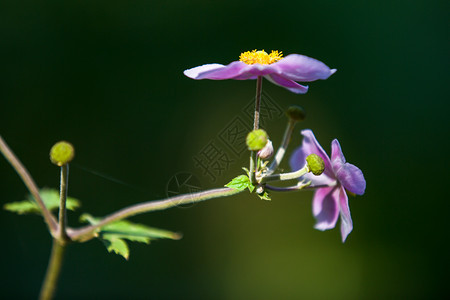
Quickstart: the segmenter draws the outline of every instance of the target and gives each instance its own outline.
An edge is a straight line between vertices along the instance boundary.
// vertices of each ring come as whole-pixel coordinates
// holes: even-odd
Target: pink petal
[[[288,79],[296,81],[307,82],[314,81],[320,79],[326,79],[336,72],[336,69],[331,69],[323,63],[313,58],[308,57],[303,55],[296,54],[292,54],[287,56],[283,59],[271,65],[278,71],[276,73]]]
[[[343,154],[339,143],[337,139],[332,141],[332,153],[331,157],[332,166],[337,178],[342,185],[349,191],[355,194],[360,195],[364,194],[366,186],[366,182],[363,175],[362,171],[357,167],[349,163],[347,163]]]
[[[248,65],[243,62],[239,61],[235,61],[225,66],[220,64],[208,64],[197,67],[190,69],[184,71],[184,74],[189,77],[195,79],[210,79],[215,80],[234,79],[238,80],[255,79],[259,76],[264,76],[276,72],[271,65],[262,65],[260,64]]]
[[[189,69],[184,71],[183,73],[188,77],[189,77],[193,79],[201,79],[199,78],[198,78],[200,74],[210,71],[215,70],[219,70],[224,68],[226,66],[219,64],[214,64],[216,63],[212,64],[207,64]]]
[[[290,158],[290,165],[292,170],[296,171],[304,167],[306,163],[306,157],[311,154],[314,153],[322,157],[324,161],[326,170],[325,172],[318,176],[308,173],[300,178],[306,181],[311,181],[311,187],[318,186],[328,185],[332,185],[336,180],[331,168],[331,163],[326,153],[318,143],[313,134],[311,130],[304,130],[301,132],[304,136],[303,140],[302,145],[294,151]]]
[[[290,91],[294,93],[301,94],[305,94],[308,90],[308,86],[304,86],[299,84],[292,80],[288,79],[287,79],[281,75],[279,75],[274,73],[266,76],[264,77],[267,79],[271,82],[277,85],[284,87]]]
[[[349,208],[347,195],[343,187],[339,188],[339,206],[341,222],[341,230],[342,240],[344,243],[347,237],[353,229],[353,225]]]
[[[337,163],[341,164],[341,165],[345,163],[346,161],[341,148],[340,144],[337,139],[334,139],[332,142],[332,149],[331,160],[333,163],[333,164]]]
[[[296,149],[295,149],[290,158],[290,166],[292,171],[296,171],[304,167],[306,163],[306,159],[307,155],[302,147],[303,146],[301,146]]]
[[[316,190],[313,201],[313,214],[315,217],[317,222],[316,223],[315,228],[322,231],[336,227],[335,226],[338,218],[339,212],[339,195],[340,187],[327,187],[325,188],[320,188]]]
[[[189,77],[195,79],[210,79],[214,80],[231,79],[242,74],[247,66],[244,62],[236,61],[226,66],[219,64],[208,64],[197,67],[184,71],[184,74]]]
[[[325,170],[324,173],[328,175],[328,176],[332,178],[334,177],[333,175],[331,163],[330,159],[326,153],[316,139],[312,131],[308,129],[304,130],[302,130],[301,133],[302,134],[304,138],[303,139],[301,148],[302,148],[305,155],[305,157],[311,154],[316,154],[320,156],[324,161],[325,166]]]
[[[336,180],[330,177],[324,173],[318,176],[308,173],[301,177],[301,179],[307,181],[311,181],[311,187],[318,186],[328,185],[332,185]],[[296,171],[304,167],[306,163],[306,158],[308,154],[305,153],[302,147],[298,147],[291,156],[290,161],[291,170]]]

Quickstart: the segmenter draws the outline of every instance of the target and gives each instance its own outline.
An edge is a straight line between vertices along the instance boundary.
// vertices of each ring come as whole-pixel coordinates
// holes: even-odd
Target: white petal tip
[[[322,231],[328,230],[334,228],[334,226],[329,225],[331,224],[323,223],[319,223],[314,226],[315,229]]]

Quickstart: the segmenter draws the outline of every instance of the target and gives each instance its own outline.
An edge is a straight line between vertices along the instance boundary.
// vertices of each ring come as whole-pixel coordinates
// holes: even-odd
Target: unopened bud
[[[273,146],[273,145],[270,139],[268,139],[266,145],[259,151],[258,151],[257,155],[262,159],[266,159],[270,158],[273,154],[274,151]]]
[[[257,151],[263,149],[267,143],[268,139],[268,135],[265,131],[261,129],[251,131],[247,136],[246,141],[247,146],[250,151]]]
[[[295,121],[302,121],[306,118],[306,114],[304,109],[301,107],[296,105],[292,105],[294,106],[290,106],[287,110],[286,113],[289,118]]]
[[[64,141],[60,141],[53,146],[50,151],[50,159],[52,163],[58,165],[58,166],[62,166],[70,162],[74,157],[75,151],[73,146],[69,143]]]
[[[307,156],[306,161],[308,165],[308,167],[313,174],[317,176],[322,174],[325,168],[324,162],[322,158],[316,154],[311,154]]]
[[[258,194],[262,194],[264,191],[264,187],[260,185],[256,188],[256,193]]]

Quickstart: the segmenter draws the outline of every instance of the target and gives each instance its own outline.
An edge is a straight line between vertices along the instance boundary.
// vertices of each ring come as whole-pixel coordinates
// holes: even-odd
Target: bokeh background
[[[101,216],[140,201],[165,198],[168,183],[179,171],[193,174],[203,189],[223,186],[247,164],[246,154],[239,155],[214,181],[197,166],[194,160],[210,142],[217,143],[222,151],[231,153],[217,138],[237,116],[248,122],[243,111],[254,96],[255,81],[195,81],[185,77],[182,70],[206,63],[230,63],[243,51],[261,49],[304,54],[318,59],[339,71],[326,81],[313,82],[307,95],[296,95],[264,81],[264,95],[282,109],[296,103],[306,109],[309,118],[298,127],[289,152],[301,143],[300,128],[311,128],[327,152],[332,139],[338,137],[348,161],[362,168],[367,181],[366,195],[349,199],[355,229],[343,245],[338,228],[325,232],[315,231],[311,208],[312,192],[273,194],[271,203],[246,194],[134,217],[133,221],[184,233],[181,241],[161,240],[148,245],[132,243],[130,261],[109,253],[97,239],[69,247],[56,298],[65,299],[439,299],[448,293],[448,179],[449,160],[448,75],[449,66],[448,1],[199,1],[40,1],[4,0],[0,2],[0,132],[40,185],[59,188],[59,170],[48,161],[48,150],[59,139],[74,143],[77,153],[70,175],[69,194],[83,201],[82,211]],[[19,216],[0,210],[1,260],[0,295],[5,299],[37,298],[52,243],[40,216]],[[22,200],[28,192],[8,162],[0,158],[0,203]],[[280,143],[286,120],[278,114],[263,125],[276,145]],[[68,215],[71,226],[78,226],[79,212]]]

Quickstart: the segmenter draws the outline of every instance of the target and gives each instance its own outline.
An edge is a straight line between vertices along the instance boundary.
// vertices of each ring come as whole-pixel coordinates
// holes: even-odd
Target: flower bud
[[[325,168],[324,162],[322,158],[316,154],[311,154],[307,156],[306,161],[309,169],[313,174],[317,176],[322,174]]]
[[[296,105],[292,105],[294,106],[290,106],[287,110],[286,113],[289,118],[295,121],[302,121],[306,118],[306,114],[304,109],[301,107]]]
[[[60,141],[53,146],[50,151],[50,159],[52,163],[58,165],[58,166],[62,166],[70,162],[74,157],[75,151],[73,146],[69,143],[64,141]]]
[[[274,151],[273,146],[273,145],[270,139],[268,139],[266,145],[262,149],[258,151],[257,155],[262,159],[266,159],[270,158],[273,154]]]
[[[256,191],[254,191],[258,194],[260,194],[264,193],[264,187],[260,185],[256,188]]]
[[[265,131],[261,129],[251,131],[247,136],[246,141],[247,146],[250,151],[257,151],[263,149],[267,143],[268,139],[268,135]]]

